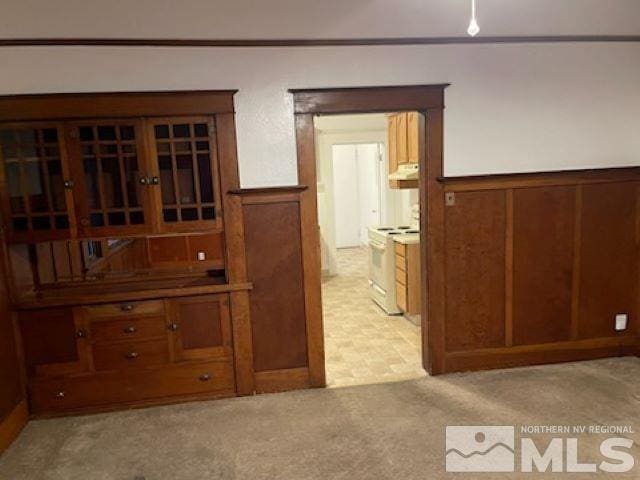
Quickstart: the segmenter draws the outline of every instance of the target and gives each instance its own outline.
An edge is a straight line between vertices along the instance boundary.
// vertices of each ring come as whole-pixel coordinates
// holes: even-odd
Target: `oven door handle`
[[[382,243],[377,242],[369,240],[368,245],[372,248],[379,251],[384,251],[385,249],[385,245]]]

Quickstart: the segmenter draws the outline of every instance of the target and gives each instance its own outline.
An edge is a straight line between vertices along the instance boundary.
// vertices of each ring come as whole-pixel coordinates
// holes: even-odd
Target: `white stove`
[[[369,252],[369,289],[371,298],[390,315],[401,314],[396,302],[395,279],[395,259],[394,236],[398,235],[419,233],[419,231],[409,226],[377,226],[368,228]]]

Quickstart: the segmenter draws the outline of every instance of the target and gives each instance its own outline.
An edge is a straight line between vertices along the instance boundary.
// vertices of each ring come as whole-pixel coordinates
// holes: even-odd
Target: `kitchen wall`
[[[0,94],[54,92],[238,88],[236,103],[241,184],[246,187],[297,183],[292,101],[288,88],[451,83],[446,93],[445,144],[445,174],[450,175],[515,172],[632,165],[640,164],[637,112],[640,108],[640,43],[569,43],[561,44],[252,48],[13,47],[0,49]],[[280,0],[273,4],[248,8],[248,0],[164,2],[124,2],[68,1],[64,9],[48,1],[22,1],[3,11],[0,27],[3,37],[92,36],[178,38],[305,38],[440,35],[463,35],[468,17],[468,2],[460,0],[399,0],[391,5],[386,1],[336,1],[320,2]],[[638,34],[640,30],[640,3],[632,0],[595,1],[486,0],[478,6],[483,35],[510,34]]]

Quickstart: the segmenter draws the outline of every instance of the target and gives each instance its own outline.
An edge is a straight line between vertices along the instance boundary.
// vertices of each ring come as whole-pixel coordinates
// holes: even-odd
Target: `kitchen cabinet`
[[[395,113],[387,115],[388,144],[389,174],[392,175],[396,174],[400,171],[409,169],[416,168],[419,163],[420,151],[420,130],[421,120],[419,112],[411,111],[413,112],[405,112]],[[391,188],[418,188],[418,178],[404,179],[390,178],[389,183]]]
[[[408,315],[419,315],[421,311],[421,292],[420,261],[420,247],[419,243],[401,243],[396,240],[395,247],[396,269],[396,297],[398,308]]]

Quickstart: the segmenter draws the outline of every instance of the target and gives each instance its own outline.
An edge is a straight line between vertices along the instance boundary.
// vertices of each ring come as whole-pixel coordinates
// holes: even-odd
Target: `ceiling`
[[[315,39],[464,36],[469,19],[470,0],[169,0],[68,0],[61,2],[46,0],[4,0],[0,20],[0,38],[58,37],[125,38],[157,38],[248,39]],[[596,35],[640,35],[640,0],[477,0],[481,36]]]

